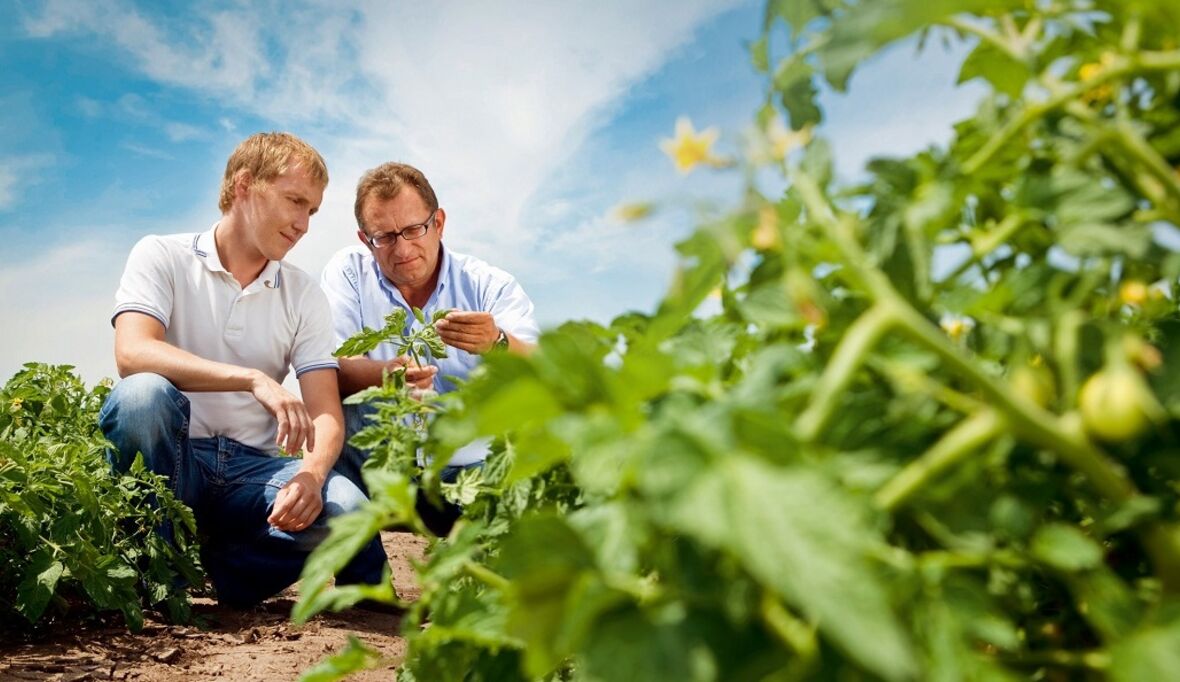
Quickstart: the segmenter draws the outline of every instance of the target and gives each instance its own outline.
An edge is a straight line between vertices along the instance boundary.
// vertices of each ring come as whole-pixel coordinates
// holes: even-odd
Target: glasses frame
[[[438,209],[434,209],[426,220],[420,223],[409,225],[399,231],[393,232],[384,232],[370,236],[366,235],[366,240],[370,247],[377,249],[382,249],[394,246],[399,237],[407,241],[411,241],[419,239],[425,236],[428,232],[437,214]],[[418,228],[422,228],[420,233],[413,236],[408,236],[406,232],[416,232]],[[390,238],[388,242],[379,245],[376,240],[384,240]]]

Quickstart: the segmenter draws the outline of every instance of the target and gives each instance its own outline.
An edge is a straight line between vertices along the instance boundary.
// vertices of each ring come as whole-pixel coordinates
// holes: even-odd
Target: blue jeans
[[[370,453],[354,446],[349,443],[353,436],[370,423],[370,417],[376,413],[376,409],[366,404],[355,405],[343,404],[345,427],[345,445],[333,469],[346,477],[368,495],[367,487],[362,478],[361,470]],[[434,505],[422,494],[416,496],[416,511],[428,530],[440,537],[448,535],[451,529],[462,513],[461,507],[445,500],[441,508]],[[440,474],[440,479],[446,483],[453,483],[464,469],[483,466],[483,461],[460,466],[445,466]]]
[[[222,603],[237,607],[253,606],[297,581],[308,554],[328,535],[327,519],[353,511],[366,501],[364,493],[345,477],[331,472],[322,491],[324,509],[310,527],[294,533],[273,528],[267,521],[278,491],[300,470],[301,460],[275,456],[223,437],[189,438],[190,401],[164,377],[150,373],[134,374],[118,383],[107,399],[99,415],[100,426],[115,448],[106,455],[114,471],[127,472],[137,452],[143,454],[147,469],[166,477],[175,496],[193,509],[202,539],[202,561]],[[378,538],[373,538],[337,577],[337,583],[379,584],[388,561]],[[160,531],[170,537],[171,527]]]

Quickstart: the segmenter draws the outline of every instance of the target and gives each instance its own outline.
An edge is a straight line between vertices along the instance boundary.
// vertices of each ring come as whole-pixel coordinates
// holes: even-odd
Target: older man
[[[203,535],[202,558],[221,601],[238,607],[254,604],[295,582],[310,551],[327,535],[326,518],[355,509],[365,498],[357,486],[332,470],[343,441],[343,424],[327,302],[312,277],[281,260],[308,230],[311,216],[318,211],[329,176],[322,158],[312,147],[289,133],[256,134],[240,144],[227,163],[220,194],[221,219],[205,232],[145,237],[132,249],[116,297],[114,316],[116,361],[121,377],[100,414],[102,428],[116,449],[108,455],[114,468],[124,471],[139,452],[150,469],[167,477],[176,496],[193,509]],[[388,562],[376,538],[337,576],[340,582],[378,583]],[[280,386],[290,367],[297,373],[302,399]],[[279,451],[303,454],[302,458],[281,457]]]
[[[337,253],[324,269],[321,283],[329,299],[337,344],[367,327],[383,327],[385,317],[395,309],[421,308],[428,316],[441,309],[453,310],[435,325],[443,342],[451,347],[446,358],[432,358],[428,366],[408,369],[406,379],[419,385],[432,385],[440,393],[455,388],[449,377],[464,378],[479,362],[482,354],[498,349],[519,353],[530,352],[539,334],[530,299],[511,275],[479,259],[450,250],[442,244],[448,218],[427,178],[417,169],[406,164],[386,163],[365,173],[358,184],[354,208],[359,244]],[[408,364],[387,343],[364,357],[340,358],[340,386],[344,396],[381,383],[383,371]],[[487,448],[479,444],[457,451],[442,474],[445,481],[454,478],[460,469],[482,463]],[[338,468],[360,483],[359,466],[365,455],[346,445]],[[364,425],[363,409],[345,408],[348,436]],[[407,314],[407,331],[414,323],[414,315]]]

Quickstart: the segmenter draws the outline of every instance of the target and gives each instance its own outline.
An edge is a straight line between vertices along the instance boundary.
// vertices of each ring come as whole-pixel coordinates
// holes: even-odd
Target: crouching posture
[[[310,217],[318,210],[329,177],[323,159],[310,145],[286,133],[255,134],[239,145],[227,163],[220,196],[221,219],[205,232],[145,237],[131,250],[116,298],[114,315],[116,363],[121,377],[99,415],[102,428],[115,447],[109,456],[113,468],[125,471],[139,452],[150,470],[167,477],[175,496],[193,509],[203,540],[201,558],[223,604],[249,607],[297,581],[307,555],[327,534],[327,519],[354,509],[366,499],[356,485],[332,470],[344,442],[330,314],[326,298],[312,277],[281,260],[309,228]],[[378,540],[373,539],[336,578],[339,583],[378,583],[388,562]],[[302,400],[280,386],[291,368],[298,378]],[[281,451],[303,454],[301,458],[282,456]]]

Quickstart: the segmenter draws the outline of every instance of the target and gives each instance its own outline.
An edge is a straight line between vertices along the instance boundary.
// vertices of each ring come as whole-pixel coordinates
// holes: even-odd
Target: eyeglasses
[[[367,241],[373,248],[383,248],[390,247],[394,245],[398,237],[408,241],[419,239],[425,235],[437,213],[437,209],[435,209],[426,220],[421,223],[408,226],[397,232],[380,233],[372,236],[367,236]]]

